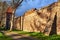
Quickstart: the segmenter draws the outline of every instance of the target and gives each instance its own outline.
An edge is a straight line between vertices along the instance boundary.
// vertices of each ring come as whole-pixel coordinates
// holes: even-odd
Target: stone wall
[[[57,12],[57,34],[60,35],[60,3],[58,3]]]
[[[19,30],[21,30],[21,18],[19,17],[17,18],[15,18],[14,27],[14,29]]]
[[[24,25],[22,27],[23,27],[23,31],[27,31],[27,32],[42,32],[45,33],[46,35],[49,35],[51,32],[55,32],[56,31],[57,34],[60,34],[60,2],[56,2],[46,7],[37,10],[37,9],[32,9],[28,11],[22,17],[23,19],[22,20],[23,20],[23,23],[22,24]],[[57,16],[57,19],[55,19],[55,16]],[[20,26],[17,26],[17,27],[20,27]],[[57,21],[55,22],[55,20]],[[18,25],[19,22],[17,24]],[[56,27],[56,29],[54,29]],[[17,20],[19,20],[17,19]],[[55,25],[55,24],[57,24]],[[56,30],[54,31],[54,30]],[[55,23],[54,23],[55,22]],[[56,25],[57,25],[57,26]],[[53,29],[53,30],[52,29]]]

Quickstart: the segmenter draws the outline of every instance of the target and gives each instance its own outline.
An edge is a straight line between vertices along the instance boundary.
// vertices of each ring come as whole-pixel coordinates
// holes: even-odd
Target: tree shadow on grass
[[[37,39],[30,36],[26,36],[19,34],[13,34],[8,36],[10,37],[14,40],[37,40]],[[19,36],[19,37],[18,38],[18,36]],[[15,37],[15,38],[14,39],[14,37]]]
[[[20,37],[22,38],[14,39],[15,40],[38,40],[36,38],[28,37]]]

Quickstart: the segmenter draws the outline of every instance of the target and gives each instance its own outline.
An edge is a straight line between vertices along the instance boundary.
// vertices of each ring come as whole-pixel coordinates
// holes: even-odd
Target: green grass
[[[5,27],[1,27],[0,25],[0,30],[5,30]]]
[[[60,35],[56,35],[46,36],[42,33],[36,32],[31,32],[19,31],[13,31],[18,33],[21,34],[25,35],[23,34],[25,34],[32,37],[37,38],[39,40],[60,40]]]
[[[9,37],[4,35],[1,33],[0,34],[0,40],[11,40],[13,39]]]

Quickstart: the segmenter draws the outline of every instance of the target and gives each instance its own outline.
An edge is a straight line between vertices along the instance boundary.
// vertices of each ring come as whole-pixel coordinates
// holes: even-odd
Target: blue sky
[[[54,3],[52,2],[57,2],[57,0],[24,0],[21,5],[22,6],[18,6],[20,7],[16,10],[16,16],[21,16],[28,10],[32,9],[33,8],[38,8],[36,9],[41,8],[48,5]]]
[[[15,15],[18,17],[23,15],[26,11],[31,9],[34,8],[38,8],[36,9],[41,8],[48,5],[54,3],[52,2],[57,2],[57,0],[23,0],[23,1],[16,11]],[[9,1],[11,0],[7,0]]]

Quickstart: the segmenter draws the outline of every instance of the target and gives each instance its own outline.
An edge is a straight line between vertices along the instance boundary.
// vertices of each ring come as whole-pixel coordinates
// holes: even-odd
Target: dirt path
[[[17,34],[19,33],[13,32],[2,31],[4,34],[5,35],[10,37],[14,40],[38,40],[35,38],[31,37],[27,35]]]

